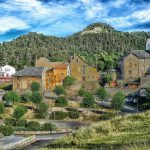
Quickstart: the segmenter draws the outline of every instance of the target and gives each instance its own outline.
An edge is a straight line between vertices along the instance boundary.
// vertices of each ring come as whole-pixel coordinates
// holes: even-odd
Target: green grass
[[[140,114],[121,117],[121,116],[108,121],[102,121],[94,124],[88,127],[80,129],[79,131],[68,136],[62,138],[56,141],[55,141],[48,146],[49,149],[60,148],[60,149],[64,148],[81,149],[91,149],[96,150],[100,149],[109,150],[113,149],[122,150],[142,150],[144,147],[144,150],[148,150],[150,146],[150,111]]]

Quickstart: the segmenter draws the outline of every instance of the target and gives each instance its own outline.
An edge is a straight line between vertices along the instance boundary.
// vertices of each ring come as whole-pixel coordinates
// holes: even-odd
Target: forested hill
[[[141,49],[145,49],[145,43],[150,33],[142,32],[135,32],[133,33],[116,31],[114,28],[106,24],[99,23],[95,23],[90,25],[82,31],[65,38],[60,38],[52,36],[46,36],[41,34],[33,33],[29,33],[16,39],[9,42],[5,42],[0,45],[0,65],[3,65],[7,63],[14,66],[19,70],[25,66],[33,66],[36,59],[42,56],[46,57],[52,61],[62,61],[67,59],[67,55],[69,51],[74,51],[79,54],[86,59],[92,64],[95,64],[95,55],[99,58],[100,64],[106,61],[105,58],[102,58],[102,55],[108,55],[108,54],[118,52],[118,57],[123,53],[132,50]],[[118,58],[113,58],[113,55],[112,60]]]

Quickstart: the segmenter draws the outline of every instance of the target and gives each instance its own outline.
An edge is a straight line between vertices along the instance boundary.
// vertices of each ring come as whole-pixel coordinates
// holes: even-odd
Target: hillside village
[[[67,61],[51,62],[47,57],[40,57],[35,60],[35,66],[24,66],[24,68],[20,70],[15,69],[13,66],[7,64],[0,68],[0,76],[1,100],[0,105],[1,121],[0,132],[5,136],[13,134],[16,135],[27,135],[32,139],[31,143],[37,140],[35,137],[30,137],[31,134],[35,135],[39,132],[44,135],[53,132],[59,133],[64,132],[69,133],[86,126],[88,126],[98,121],[109,120],[119,115],[122,115],[143,112],[150,108],[149,100],[150,88],[149,84],[150,78],[149,79],[150,71],[150,41],[148,38],[145,50],[134,50],[118,59],[118,64],[115,69],[110,63],[110,67],[104,71],[98,70],[97,65],[91,65],[81,56],[75,53],[69,53],[68,56]],[[69,123],[73,123],[70,127]]]

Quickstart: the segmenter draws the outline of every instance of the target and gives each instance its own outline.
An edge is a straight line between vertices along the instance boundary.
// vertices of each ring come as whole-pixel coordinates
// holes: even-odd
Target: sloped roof
[[[38,59],[36,63],[37,68],[38,67],[42,67],[55,68],[67,68],[69,64],[68,62],[52,62],[47,59],[48,58],[42,57]],[[42,65],[41,64],[37,64],[41,61],[46,62],[46,63]]]
[[[44,69],[44,67],[28,67],[26,68],[25,68],[21,70],[16,72],[13,76],[19,77],[22,76],[38,77],[41,77]]]
[[[150,58],[150,54],[147,52],[143,50],[133,50],[131,53],[135,55],[139,58]]]

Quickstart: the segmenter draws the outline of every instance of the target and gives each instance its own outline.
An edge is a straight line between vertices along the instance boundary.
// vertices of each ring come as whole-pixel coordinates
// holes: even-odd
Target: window
[[[84,64],[82,67],[82,73],[85,74],[86,72],[86,66]]]
[[[76,61],[77,64],[79,62],[77,58]]]
[[[132,67],[132,63],[130,61],[129,66],[130,67]]]
[[[62,78],[64,75],[64,73],[61,73]]]
[[[129,70],[129,74],[132,74],[132,70]]]

